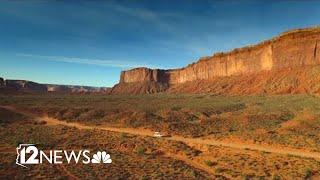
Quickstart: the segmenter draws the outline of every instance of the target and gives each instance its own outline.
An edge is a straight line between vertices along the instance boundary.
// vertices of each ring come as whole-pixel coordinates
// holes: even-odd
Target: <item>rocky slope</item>
[[[166,89],[166,92],[175,93],[205,93],[235,95],[262,94],[296,94],[301,93],[320,94],[320,64],[315,66],[310,66],[302,67],[291,69],[284,69],[276,71],[268,71],[255,74],[251,74],[238,76],[219,77],[209,80],[201,80],[188,82],[180,84],[174,84],[170,86],[170,88]]]
[[[294,30],[283,33],[276,37],[253,46],[235,49],[226,53],[217,53],[209,57],[202,58],[197,62],[180,69],[165,70],[144,68],[138,68],[122,72],[119,83],[113,88],[112,93],[119,94],[131,92],[138,93],[151,93],[164,91],[169,92],[181,92],[198,93],[207,92],[229,94],[237,94],[233,88],[225,88],[228,87],[237,87],[239,94],[247,94],[268,92],[275,93],[319,92],[319,89],[314,89],[314,84],[304,84],[303,90],[295,88],[302,88],[300,83],[306,82],[319,83],[317,76],[303,76],[300,74],[312,74],[312,69],[307,67],[320,65],[320,28],[310,28]],[[271,85],[273,83],[284,84],[289,83],[288,88],[282,89],[282,86]],[[290,75],[293,80],[289,82],[281,82]],[[266,86],[275,86],[269,90]],[[307,79],[315,77],[317,79]],[[256,86],[253,91],[252,86]],[[264,85],[260,84],[264,81]]]

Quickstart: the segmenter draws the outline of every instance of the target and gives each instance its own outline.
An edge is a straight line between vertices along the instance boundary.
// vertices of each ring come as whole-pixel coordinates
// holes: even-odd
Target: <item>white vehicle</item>
[[[157,137],[159,138],[164,136],[159,132],[154,132],[154,135],[152,136]]]

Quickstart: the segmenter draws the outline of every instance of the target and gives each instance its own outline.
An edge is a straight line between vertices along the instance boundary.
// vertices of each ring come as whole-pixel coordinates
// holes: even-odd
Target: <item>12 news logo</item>
[[[63,150],[50,150],[46,151],[40,150],[33,144],[18,144],[20,145],[16,148],[17,152],[16,164],[20,166],[28,168],[27,167],[27,165],[37,164],[41,164],[46,161],[47,162],[51,164],[62,164],[64,159],[65,159],[68,164],[72,162],[79,163],[87,164],[92,163],[102,163],[109,164],[113,161],[112,160],[109,154],[108,154],[104,151],[99,151],[93,155],[91,159],[90,152],[89,150],[80,150],[76,152],[72,150],[68,152],[69,151]]]

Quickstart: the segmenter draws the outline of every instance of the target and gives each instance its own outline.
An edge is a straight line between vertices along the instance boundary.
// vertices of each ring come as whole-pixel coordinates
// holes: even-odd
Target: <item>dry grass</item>
[[[231,96],[227,97],[206,95],[161,95],[127,96],[93,96],[35,95],[0,97],[0,105],[11,105],[39,113],[47,113],[51,116],[71,121],[75,121],[92,125],[105,124],[116,126],[143,127],[186,136],[208,136],[218,139],[234,139],[244,141],[251,141],[255,143],[280,145],[318,151],[320,146],[320,118],[320,102],[319,97],[308,95],[266,96]],[[294,178],[303,179],[312,176],[316,177],[320,169],[320,163],[312,159],[305,159],[290,155],[277,155],[270,153],[253,151],[249,149],[243,150],[213,146],[203,147],[194,147],[180,142],[135,136],[122,133],[114,133],[96,130],[81,130],[60,126],[48,126],[43,123],[37,123],[29,118],[0,108],[0,125],[1,159],[0,178],[14,177],[19,178],[64,178],[68,175],[58,166],[45,165],[32,167],[29,172],[15,167],[14,163],[16,145],[20,143],[35,143],[39,148],[56,149],[89,149],[93,151],[104,149],[111,153],[114,163],[109,166],[79,165],[69,166],[65,168],[75,176],[88,179],[95,177],[101,178],[162,179],[174,178],[185,179],[192,178],[205,179],[213,176],[217,178],[248,179],[290,179]],[[187,158],[212,170],[211,174],[207,172],[178,159],[165,154],[177,155]]]
[[[186,147],[180,149],[180,145],[170,141],[163,141],[151,138],[145,138],[102,131],[82,130],[60,126],[48,126],[37,124],[32,120],[21,120],[10,123],[6,123],[4,127],[0,127],[0,135],[1,149],[6,149],[6,151],[1,151],[1,161],[0,178],[54,178],[63,179],[68,175],[63,171],[59,165],[51,165],[47,164],[31,166],[29,169],[19,168],[14,164],[16,155],[15,148],[19,143],[31,143],[36,144],[38,148],[45,150],[54,149],[72,149],[76,150],[81,149],[88,149],[93,152],[99,150],[105,150],[112,155],[113,164],[108,165],[85,165],[79,164],[65,165],[66,169],[72,173],[75,177],[89,179],[95,178],[122,179],[139,179],[140,177],[165,179],[172,178],[186,179],[191,178],[197,178],[204,179],[210,177],[207,173],[185,164],[181,161],[169,158],[158,153],[159,151],[185,154],[194,150],[191,147],[184,145]],[[0,112],[11,113],[4,110],[0,109]],[[17,116],[13,112],[11,116]],[[139,154],[134,153],[138,149]],[[143,147],[143,152],[140,148]]]
[[[320,101],[319,97],[311,95],[255,96],[222,96],[200,95],[173,95],[160,94],[156,95],[122,96],[105,96],[99,95],[75,96],[55,95],[23,96],[1,97],[0,104],[17,106],[32,112],[45,113],[52,117],[62,120],[75,121],[91,125],[102,125],[126,127],[143,127],[158,131],[192,137],[210,136],[219,139],[236,137],[246,141],[253,141],[257,143],[282,144],[282,145],[309,149],[318,151],[320,148],[320,136],[319,132],[320,122],[319,116],[320,112]]]

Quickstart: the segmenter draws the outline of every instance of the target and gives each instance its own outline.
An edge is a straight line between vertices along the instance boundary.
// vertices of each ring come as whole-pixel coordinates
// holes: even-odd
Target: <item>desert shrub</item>
[[[274,180],[281,180],[281,177],[279,175],[275,174],[274,174],[272,178]]]
[[[2,108],[0,108],[0,124],[4,125],[5,124],[13,123],[19,121],[21,121],[26,119],[28,118],[20,114],[12,112]]]
[[[186,172],[188,176],[193,177],[191,178],[196,178],[197,174],[194,170],[187,170]]]
[[[125,143],[125,142],[127,138],[127,137],[126,133],[121,133],[119,139],[120,137],[120,141],[121,145],[123,143]]]
[[[206,160],[205,163],[206,165],[211,167],[215,165],[217,165],[217,163],[210,160]]]
[[[217,173],[221,173],[224,172],[224,169],[222,168],[218,168],[214,171]]]
[[[102,110],[98,110],[92,109],[94,110],[90,110],[86,112],[81,113],[79,117],[80,120],[90,120],[88,121],[95,119],[100,119],[104,117],[105,116],[105,112]]]
[[[310,179],[311,178],[313,174],[311,170],[309,168],[307,171],[306,169],[305,175],[305,179]]]
[[[244,175],[243,174],[243,179],[245,180],[249,180],[253,179],[254,176],[250,175],[246,175],[248,174]]]
[[[146,148],[142,147],[138,147],[136,150],[137,154],[140,155],[144,155],[146,151]]]
[[[173,111],[177,111],[181,110],[181,107],[177,106],[175,106],[170,109]]]
[[[76,120],[80,115],[82,113],[86,111],[85,109],[79,109],[72,108],[68,109],[63,115],[62,118],[65,120]]]

